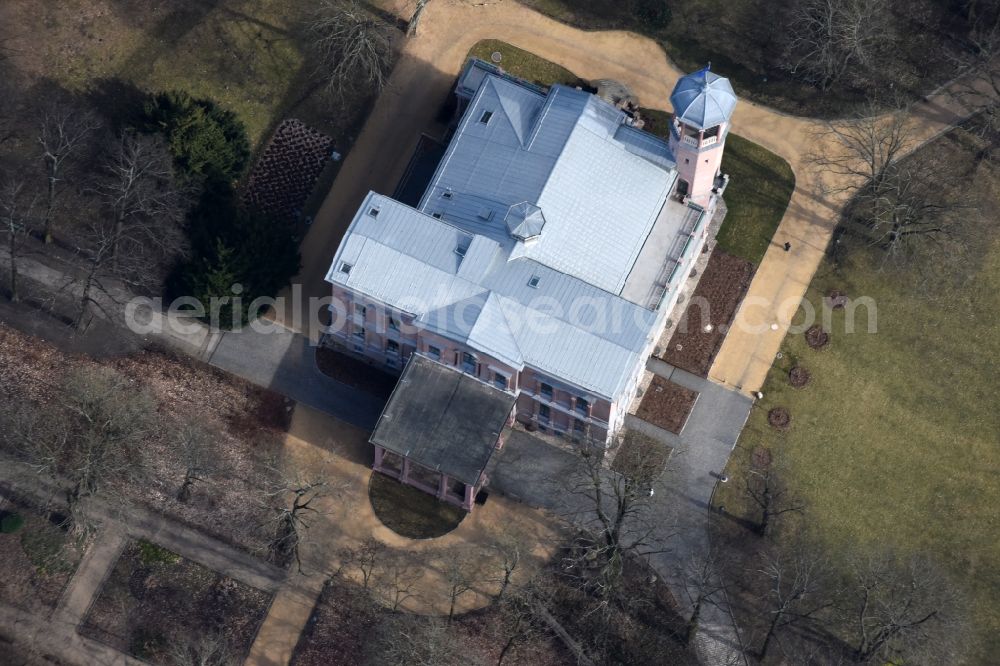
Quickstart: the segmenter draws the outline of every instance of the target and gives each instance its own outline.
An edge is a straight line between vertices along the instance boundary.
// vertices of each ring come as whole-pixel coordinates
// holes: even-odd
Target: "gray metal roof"
[[[676,178],[675,161],[666,143],[629,125],[625,114],[590,93],[556,85],[546,94],[486,72],[417,210],[371,192],[355,216],[326,278],[414,316],[418,324],[490,355],[518,370],[530,367],[604,398],[616,399],[626,387],[654,333],[660,299],[649,297],[670,259],[657,248],[670,248],[681,234],[687,209],[667,196]]]
[[[706,68],[680,78],[671,95],[671,102],[676,117],[685,124],[704,129],[716,126],[729,120],[737,101],[736,96],[728,79],[713,73]]]
[[[370,439],[372,443],[399,454],[424,467],[441,472],[468,485],[476,485],[494,450],[498,439],[514,406],[515,396],[416,353],[410,359],[380,418]]]

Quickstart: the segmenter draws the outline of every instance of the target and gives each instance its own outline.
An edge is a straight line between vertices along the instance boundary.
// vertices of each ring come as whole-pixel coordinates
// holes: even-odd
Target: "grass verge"
[[[996,368],[1000,366],[1000,331],[991,315],[1000,309],[1000,242],[993,223],[1000,191],[1000,169],[983,164],[971,176],[958,178],[947,186],[985,192],[982,219],[968,222],[971,249],[959,258],[936,253],[932,261],[922,256],[908,266],[880,270],[881,255],[868,248],[854,248],[839,264],[828,259],[820,268],[805,297],[818,312],[824,295],[837,288],[852,298],[869,297],[875,309],[856,307],[853,333],[845,333],[847,310],[832,311],[830,345],[820,352],[809,349],[802,334],[788,336],[762,390],[765,397],[754,409],[726,472],[739,480],[757,446],[765,446],[782,466],[787,485],[807,506],[805,516],[814,531],[832,547],[888,545],[904,555],[925,550],[940,560],[962,584],[971,600],[974,629],[981,642],[969,663],[991,663],[1000,647],[1000,547],[995,499],[1000,495],[1000,473],[995,452],[1000,430],[996,406]],[[954,165],[971,161],[970,136],[956,130],[931,146],[946,172],[960,172]],[[715,502],[733,514],[754,518],[738,483],[721,484]],[[793,420],[789,430],[781,433],[767,426],[767,412],[778,405],[789,409]],[[788,380],[789,369],[798,364],[810,370],[813,380],[805,389],[793,389]],[[867,333],[869,322],[878,325],[876,334]]]

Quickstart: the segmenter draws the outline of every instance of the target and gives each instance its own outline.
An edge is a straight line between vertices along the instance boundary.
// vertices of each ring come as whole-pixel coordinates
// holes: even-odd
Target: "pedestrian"
[[[788,242],[786,241],[783,246],[784,251],[788,252],[789,251],[790,251],[791,246],[790,242]]]

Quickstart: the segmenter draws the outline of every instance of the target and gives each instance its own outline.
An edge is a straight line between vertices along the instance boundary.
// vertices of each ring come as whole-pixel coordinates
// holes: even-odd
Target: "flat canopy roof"
[[[475,485],[493,453],[497,441],[514,406],[515,396],[420,354],[413,354],[410,359],[382,414],[370,439],[371,443],[398,454],[422,466],[436,471],[469,485]]]

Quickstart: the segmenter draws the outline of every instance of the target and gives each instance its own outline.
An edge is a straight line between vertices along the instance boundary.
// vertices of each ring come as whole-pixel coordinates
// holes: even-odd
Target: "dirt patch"
[[[698,397],[698,393],[683,387],[660,376],[655,376],[645,393],[636,414],[637,417],[672,433],[679,434],[684,426]]]
[[[835,289],[830,291],[826,298],[827,304],[833,309],[841,309],[845,308],[849,301],[848,297],[844,292]]]
[[[266,464],[280,447],[290,414],[284,398],[203,364],[165,352],[145,351],[130,356],[96,361],[85,356],[65,353],[48,343],[0,324],[0,398],[31,399],[43,403],[51,400],[66,373],[80,367],[100,365],[110,366],[153,394],[165,426],[147,439],[142,450],[144,472],[141,479],[120,490],[126,497],[251,553],[265,552],[268,538],[259,527],[267,521],[260,503],[261,489],[273,473]],[[213,469],[204,482],[196,485],[188,503],[175,499],[186,469],[183,456],[176,443],[174,426],[183,423],[199,423],[213,433],[211,457]]]
[[[772,454],[769,448],[761,446],[756,446],[752,452],[751,457],[751,464],[754,469],[760,470],[764,470],[770,467],[772,460]]]
[[[324,374],[338,381],[383,399],[389,398],[398,381],[398,377],[382,371],[369,364],[333,349],[326,347],[318,347],[316,353],[317,366]]]
[[[398,615],[373,599],[369,592],[340,576],[331,579],[324,589],[300,638],[290,663],[294,666],[322,666],[365,663],[372,653],[380,623],[394,620]],[[503,618],[494,605],[484,610],[457,617],[447,630],[457,644],[463,663],[498,664],[499,654],[507,640],[507,635],[503,634]],[[519,640],[507,654],[503,663],[512,665],[551,666],[573,663],[557,639],[542,631],[525,641]]]
[[[830,338],[829,333],[823,330],[821,326],[817,324],[810,327],[805,333],[805,339],[809,347],[815,350],[819,350],[824,348],[829,344]]]
[[[49,521],[44,515],[25,503],[10,501],[0,496],[0,516],[15,513],[23,518],[23,525],[14,533],[0,533],[0,560],[3,564],[3,574],[0,578],[0,599],[27,610],[55,607],[64,589],[77,567],[88,544]]]
[[[795,388],[803,388],[808,385],[811,380],[811,373],[804,367],[798,365],[790,369],[788,377],[790,384]]]
[[[171,664],[170,648],[187,640],[215,636],[223,638],[235,661],[241,662],[245,658],[273,596],[211,570],[148,542],[134,541],[128,544],[104,584],[79,630],[82,634],[103,642],[117,649],[155,664]]]
[[[787,409],[783,407],[775,407],[768,412],[768,423],[773,427],[780,430],[787,430],[791,424],[791,416]]]
[[[667,347],[659,357],[666,362],[702,377],[706,377],[752,279],[755,269],[752,263],[724,252],[717,248],[713,252],[697,287]]]

